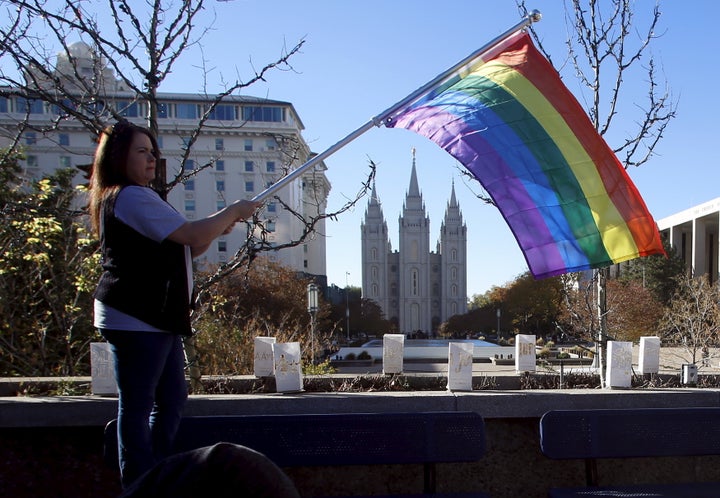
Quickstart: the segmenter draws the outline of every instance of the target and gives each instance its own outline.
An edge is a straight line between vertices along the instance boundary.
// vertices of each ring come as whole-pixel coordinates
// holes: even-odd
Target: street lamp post
[[[500,323],[501,315],[501,311],[499,308],[496,310],[497,324],[497,334],[499,339],[503,338],[502,337],[500,331]]]
[[[315,349],[314,342],[316,319],[318,308],[318,287],[314,282],[307,285],[307,295],[308,309],[311,319],[311,345],[310,349],[311,357],[311,363],[315,365]]]
[[[349,299],[349,294],[348,277],[350,273],[346,271],[346,286],[345,290],[346,302],[346,330],[348,344],[350,341],[350,322]]]

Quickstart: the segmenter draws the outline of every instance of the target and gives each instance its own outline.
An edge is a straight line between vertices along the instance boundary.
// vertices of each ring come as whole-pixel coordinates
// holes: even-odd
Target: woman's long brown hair
[[[100,134],[92,168],[90,183],[89,204],[89,210],[92,227],[96,235],[100,237],[100,223],[102,207],[104,203],[113,199],[122,187],[131,184],[126,172],[128,152],[133,138],[136,133],[143,133],[150,138],[156,156],[159,160],[159,150],[157,141],[147,129],[124,120],[104,129]]]

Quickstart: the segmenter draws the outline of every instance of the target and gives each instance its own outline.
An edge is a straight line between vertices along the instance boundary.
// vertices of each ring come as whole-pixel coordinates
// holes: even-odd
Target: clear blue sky
[[[271,73],[266,84],[253,86],[245,93],[293,103],[306,127],[304,136],[314,151],[321,152],[520,20],[514,1],[446,0],[442,3],[418,0],[312,1],[236,0],[211,4],[217,15],[215,29],[203,39],[204,53],[214,70],[208,75],[208,82],[251,77],[253,65],[259,67],[278,58],[284,47],[292,47],[303,37],[306,41],[301,53],[292,58],[293,71]],[[718,76],[717,61],[720,45],[716,36],[716,4],[710,1],[664,1],[660,6],[663,13],[653,49],[679,109],[650,163],[628,171],[656,220],[720,196],[717,145],[719,100],[711,91]],[[466,184],[455,160],[426,139],[408,131],[379,128],[370,131],[326,160],[327,175],[332,185],[328,210],[336,209],[357,192],[367,175],[368,157],[378,164],[376,183],[393,246],[397,249],[397,222],[409,183],[412,147],[417,149],[417,175],[431,224],[431,245],[434,249],[453,181],[468,230],[468,296],[483,293],[495,285],[503,285],[528,269],[514,239],[497,210],[475,199],[476,186]],[[355,210],[327,224],[327,267],[329,284],[361,286],[360,227],[368,201],[363,200]],[[556,64],[565,59],[566,28],[563,1],[539,0],[527,6],[541,11],[544,19],[535,27]],[[185,58],[161,87],[162,91],[192,92],[201,90],[202,80],[199,69],[191,58]],[[636,24],[644,28],[655,1],[635,1]],[[643,81],[626,81],[627,92],[640,105],[647,89]],[[573,74],[562,73],[571,90]],[[635,106],[631,99],[621,105]],[[616,123],[621,134],[624,123]]]

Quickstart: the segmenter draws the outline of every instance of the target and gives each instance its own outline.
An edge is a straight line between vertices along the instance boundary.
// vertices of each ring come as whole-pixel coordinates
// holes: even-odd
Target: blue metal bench
[[[280,467],[309,467],[357,465],[422,464],[424,471],[424,494],[406,495],[416,497],[427,496],[465,498],[488,497],[483,493],[437,494],[436,463],[473,462],[482,459],[486,450],[483,418],[475,412],[424,412],[419,413],[364,413],[209,416],[187,417],[183,419],[176,440],[175,451],[180,452],[211,445],[223,441],[242,445],[263,453]],[[108,465],[117,468],[117,425],[114,419],[105,427],[105,458]]]
[[[605,497],[703,498],[720,498],[720,482],[658,483],[615,485],[601,484],[597,468],[597,459],[645,457],[676,457],[720,455],[720,408],[649,408],[645,409],[615,409],[559,410],[545,413],[540,420],[540,444],[542,453],[551,459],[584,459],[586,466],[586,487],[551,489],[548,494],[550,498]],[[642,483],[642,476],[638,476],[638,481]]]

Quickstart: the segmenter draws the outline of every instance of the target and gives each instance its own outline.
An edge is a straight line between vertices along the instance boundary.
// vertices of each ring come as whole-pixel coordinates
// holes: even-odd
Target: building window
[[[277,145],[275,139],[267,139],[266,142],[266,148],[269,152],[270,151],[276,150]]]
[[[411,272],[411,295],[414,296],[418,296],[419,294],[419,279],[418,270],[414,268]]]
[[[27,99],[21,98],[16,99],[16,112],[26,114],[24,113],[35,114],[43,114],[44,110],[44,103],[40,100]]]
[[[227,242],[223,240],[218,240],[217,247],[218,252],[226,252],[227,250]]]
[[[456,267],[452,267],[451,270],[451,280],[457,280],[457,269]]]
[[[168,118],[168,104],[163,102],[161,102],[157,104],[157,117],[160,118],[164,119]]]
[[[252,181],[246,181],[245,184],[245,192],[254,192],[254,182]]]
[[[224,139],[222,138],[215,138],[215,150],[221,151],[225,149],[224,146]]]
[[[188,159],[184,161],[183,169],[186,171],[191,171],[195,168],[194,165],[194,160]]]
[[[4,97],[0,97],[0,112],[9,112],[8,99]]]
[[[276,170],[276,163],[273,161],[268,161],[266,164],[266,171],[269,173],[274,173]]]
[[[225,164],[224,160],[217,160],[215,163],[215,167],[216,171],[225,171]]]
[[[185,202],[185,211],[195,211],[196,206],[195,205],[195,200],[193,199],[185,199],[184,204]]]
[[[26,158],[26,163],[28,168],[34,168],[38,167],[38,157],[34,155],[28,155]]]
[[[60,104],[54,104],[50,106],[51,111],[50,112],[55,115],[62,116],[66,116],[69,110],[73,110],[78,109],[76,105],[72,100],[68,99],[61,99]],[[0,104],[0,108],[2,107]]]
[[[190,137],[181,137],[181,149],[185,150],[189,148],[190,144]]]
[[[266,231],[271,233],[276,231],[276,225],[275,221],[267,221],[265,224]]]
[[[244,150],[247,151],[253,151],[253,143],[252,139],[246,139],[244,142]]]
[[[226,207],[226,201],[223,199],[217,200],[216,207],[218,211]]]
[[[277,207],[275,202],[271,202],[267,204],[266,208],[267,212],[272,213],[278,212],[277,211]]]
[[[58,144],[61,146],[69,146],[70,144],[70,139],[68,134],[66,133],[60,133],[58,137]]]
[[[71,158],[68,156],[60,156],[59,159],[59,167],[62,168],[69,168],[72,166],[71,162]]]
[[[451,252],[451,260],[453,261],[457,261],[457,250],[455,249],[454,248]]]
[[[33,145],[37,143],[37,137],[35,132],[26,132],[24,135],[26,145]]]
[[[371,260],[375,261],[376,259],[377,261],[377,248],[375,247],[374,246],[371,250]]]
[[[225,184],[224,180],[217,180],[216,183],[216,191],[220,192],[224,192],[225,190]]]
[[[198,115],[197,110],[197,105],[188,103],[177,103],[176,106],[176,118],[181,119],[197,119]]]
[[[283,122],[284,109],[279,107],[248,106],[242,108],[242,116],[243,120],[247,121],[270,122]]]
[[[184,185],[185,191],[194,191],[195,189],[195,183],[194,179],[189,179],[185,181]]]
[[[138,112],[138,106],[137,102],[121,101],[116,102],[116,108],[119,114],[124,117],[138,117],[139,113]]]
[[[245,172],[253,172],[253,161],[245,161],[244,166]]]
[[[208,119],[213,120],[217,120],[232,121],[236,120],[235,107],[236,106],[224,104],[226,105],[219,104],[208,114]]]

